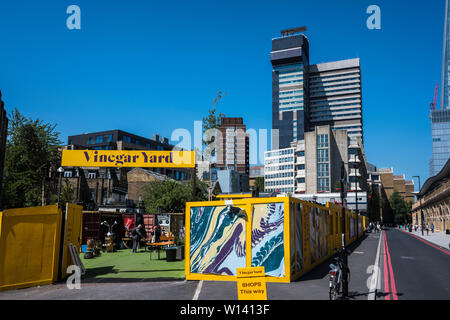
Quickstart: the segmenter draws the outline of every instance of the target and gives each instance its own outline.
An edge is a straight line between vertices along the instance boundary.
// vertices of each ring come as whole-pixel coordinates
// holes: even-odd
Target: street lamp
[[[424,234],[424,217],[421,204],[421,200],[419,206],[420,204],[421,220],[421,227],[422,237]],[[417,196],[418,199],[416,200],[419,200],[419,196],[421,188],[420,180],[420,176],[413,176],[413,178],[418,178],[419,186],[419,194]],[[418,220],[417,211],[416,213],[416,221]]]
[[[59,174],[58,191],[58,195],[57,204],[59,208],[60,199],[61,187],[61,183],[62,175],[64,171],[64,168],[63,167],[59,167],[57,170],[57,171]]]

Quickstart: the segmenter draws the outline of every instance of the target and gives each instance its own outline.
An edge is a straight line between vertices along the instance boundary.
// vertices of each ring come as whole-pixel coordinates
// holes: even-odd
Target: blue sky
[[[206,115],[215,93],[221,90],[227,92],[217,110],[229,116],[242,116],[248,128],[271,129],[271,66],[270,61],[271,39],[279,36],[279,30],[305,25],[310,43],[310,63],[317,63],[357,57],[361,59],[363,90],[363,116],[365,147],[368,161],[379,167],[393,167],[395,174],[420,175],[423,183],[428,176],[428,161],[431,156],[431,141],[429,105],[433,97],[435,85],[440,82],[445,1],[370,0],[224,1],[151,1],[147,0],[109,1],[89,0],[31,1],[18,0],[0,2],[0,86],[8,113],[16,106],[24,115],[58,124],[57,128],[66,143],[68,135],[112,129],[120,129],[148,137],[155,133],[169,137],[174,129],[185,128],[193,132],[193,122]],[[66,9],[71,3],[81,7],[81,30],[68,30],[66,26]],[[381,30],[370,30],[366,27],[367,7],[374,4],[381,8]]]

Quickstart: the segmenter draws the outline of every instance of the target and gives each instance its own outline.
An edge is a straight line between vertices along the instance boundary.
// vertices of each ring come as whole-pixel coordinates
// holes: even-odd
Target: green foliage
[[[172,180],[167,180],[163,181],[151,181],[145,189],[143,199],[147,213],[158,213],[159,206],[163,212],[183,212],[185,208],[185,203],[194,200],[193,193],[193,181],[186,183],[182,183]],[[196,201],[203,201],[207,200],[207,184],[196,180]]]
[[[226,116],[222,113],[219,113],[219,115],[216,115],[216,106],[220,101],[222,97],[226,94],[219,91],[216,95],[215,99],[213,101],[211,109],[209,111],[208,116],[202,119],[202,126],[205,139],[202,139],[202,143],[206,148],[205,152],[207,160],[210,160],[210,155],[212,158],[215,154],[215,148],[214,143],[217,138],[217,130],[220,125],[222,120]]]
[[[370,197],[368,200],[368,216],[370,221],[380,221],[380,208],[382,204],[378,190],[372,187],[369,190],[368,196]]]
[[[34,120],[22,116],[16,108],[9,116],[8,140],[7,141],[5,161],[4,192],[4,204],[5,208],[14,208],[41,205],[42,187],[48,184],[49,169],[52,167],[57,167],[60,162],[60,153],[57,148],[63,143],[59,140],[59,133],[54,130],[56,126],[42,121],[38,119]]]
[[[265,188],[264,183],[264,177],[257,177],[255,180],[255,186],[259,192],[264,192]]]
[[[72,203],[74,199],[74,188],[72,184],[68,178],[65,178],[64,185],[61,190],[60,201],[60,203],[64,205],[67,203]]]
[[[389,199],[391,207],[393,211],[395,223],[404,223],[409,221],[410,219],[409,215],[411,211],[411,203],[408,202],[404,200],[404,199],[397,190],[394,190],[394,191],[390,198]]]

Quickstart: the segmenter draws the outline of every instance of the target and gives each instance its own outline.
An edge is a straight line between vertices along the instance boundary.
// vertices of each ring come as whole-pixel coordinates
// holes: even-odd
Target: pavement
[[[24,300],[28,299],[39,300],[170,300],[237,300],[237,282],[209,281],[189,281],[177,280],[169,281],[165,279],[140,279],[91,278],[81,280],[81,289],[68,289],[65,282],[45,286],[0,292],[0,300]],[[268,300],[328,300],[329,280],[329,264],[333,261],[329,259],[293,283],[267,283]],[[369,296],[368,280],[371,276],[374,263],[380,239],[380,234],[370,233],[348,247],[351,252],[348,260],[351,273],[349,288],[349,300],[367,300]]]

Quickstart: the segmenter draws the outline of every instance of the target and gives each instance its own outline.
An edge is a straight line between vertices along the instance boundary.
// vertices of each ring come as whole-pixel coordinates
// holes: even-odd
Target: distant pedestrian
[[[434,232],[434,225],[432,222],[431,226],[431,230],[433,234]]]
[[[429,233],[429,228],[428,223],[425,227],[425,229],[428,237]]]
[[[132,230],[133,248],[132,252],[135,253],[137,253],[137,247],[141,239],[145,237],[144,236],[142,233],[143,226],[140,223],[137,227]]]
[[[418,228],[417,222],[414,226],[414,229],[416,233]]]

